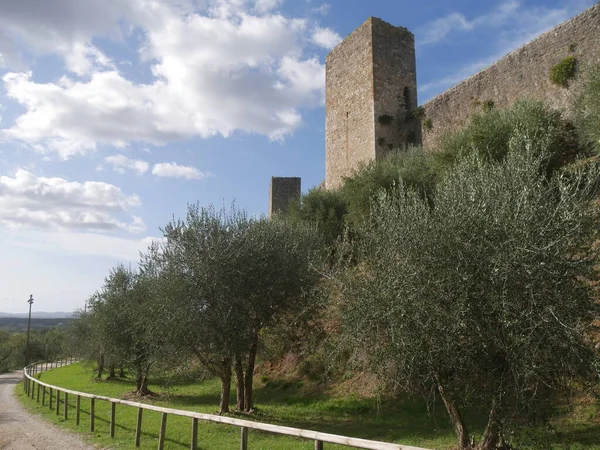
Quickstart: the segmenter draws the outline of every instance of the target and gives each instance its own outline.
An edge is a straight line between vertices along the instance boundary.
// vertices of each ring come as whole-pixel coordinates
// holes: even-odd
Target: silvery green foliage
[[[562,114],[540,101],[520,100],[508,109],[495,108],[473,116],[465,127],[445,136],[433,157],[439,168],[443,170],[452,165],[468,154],[477,153],[480,157],[493,161],[502,161],[508,153],[513,140],[524,134],[530,138],[529,147],[538,156],[544,154],[548,168],[551,171],[571,161],[580,153],[581,149],[571,125],[563,118]]]
[[[582,90],[576,102],[575,108],[576,110],[576,124],[581,138],[584,142],[592,147],[595,151],[600,152],[600,64],[590,67],[585,75]]]
[[[472,152],[440,180],[432,204],[401,183],[393,193],[382,192],[373,207],[372,220],[362,222],[351,261],[336,274],[341,294],[343,335],[367,366],[401,389],[411,392],[432,392],[440,383],[459,408],[471,404],[489,411],[493,403],[503,424],[516,414],[537,412],[573,379],[598,379],[592,367],[595,356],[586,339],[597,308],[586,280],[592,277],[594,258],[590,248],[597,231],[597,205],[589,200],[597,195],[598,170],[592,169],[548,178],[545,168],[544,140],[517,132],[511,137],[509,153],[503,163],[491,163]]]
[[[150,258],[160,270],[162,281],[162,295],[165,320],[164,334],[167,341],[193,354],[214,374],[222,377],[225,384],[230,377],[233,358],[251,357],[250,372],[252,372],[261,330],[274,322],[279,314],[302,308],[319,278],[318,272],[312,270],[313,258],[322,245],[315,227],[281,220],[270,220],[248,217],[245,212],[236,208],[218,210],[191,205],[185,220],[175,220],[164,228],[164,242]]]

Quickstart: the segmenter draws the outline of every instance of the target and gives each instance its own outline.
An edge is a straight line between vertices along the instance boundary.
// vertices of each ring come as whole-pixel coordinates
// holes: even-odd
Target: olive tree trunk
[[[231,366],[231,359],[227,358],[224,362],[222,366],[222,370],[220,372],[219,377],[221,381],[221,392],[219,409],[218,413],[219,415],[230,412],[229,406],[230,400],[231,383],[232,379]]]
[[[237,411],[245,411],[245,383],[243,366],[242,361],[242,356],[238,354],[235,359],[236,390],[237,406]]]
[[[104,352],[101,352],[98,359],[97,370],[97,374],[96,378],[99,379],[101,379],[103,374],[104,368]]]
[[[251,412],[253,409],[253,380],[255,365],[256,356],[258,347],[258,336],[257,332],[254,332],[252,338],[249,349],[248,359],[248,363],[246,368],[246,372],[244,376],[244,412]]]
[[[493,403],[490,411],[487,425],[483,435],[481,443],[478,445],[479,450],[495,450],[499,444],[500,438],[500,427],[498,422],[497,411],[495,403]]]
[[[438,391],[443,402],[450,417],[451,422],[454,428],[458,441],[458,450],[466,450],[471,448],[470,444],[468,431],[461,414],[455,403],[451,400],[438,380],[437,382]]]

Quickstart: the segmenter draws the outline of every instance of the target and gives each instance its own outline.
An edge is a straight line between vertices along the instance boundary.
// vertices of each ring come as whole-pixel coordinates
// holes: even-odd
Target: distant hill
[[[28,325],[28,318],[24,317],[16,317],[13,316],[9,317],[0,317],[0,330],[12,332],[23,333],[27,331]],[[74,320],[73,318],[32,318],[31,323],[31,330],[34,331],[66,326]]]
[[[73,317],[73,313],[61,312],[38,312],[32,311],[32,319],[52,319],[69,318]],[[18,313],[16,314],[0,312],[0,318],[28,318],[28,313]]]

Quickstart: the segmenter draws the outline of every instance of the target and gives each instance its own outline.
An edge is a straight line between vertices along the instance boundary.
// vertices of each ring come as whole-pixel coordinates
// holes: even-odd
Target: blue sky
[[[301,176],[304,192],[324,179],[324,55],[371,15],[410,29],[416,35],[419,99],[422,103],[547,30],[593,5],[593,0],[410,1],[400,0],[107,0],[1,0],[0,5],[0,312],[26,312],[28,295],[33,293],[38,311],[73,311],[101,284],[109,269],[119,262],[135,264],[139,253],[171,218],[184,216],[188,203],[227,205],[233,200],[251,214],[267,213],[270,176]]]

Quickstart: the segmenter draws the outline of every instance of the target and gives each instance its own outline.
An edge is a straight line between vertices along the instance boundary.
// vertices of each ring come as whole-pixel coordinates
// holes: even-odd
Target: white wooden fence
[[[367,440],[295,428],[226,417],[168,408],[70,390],[42,382],[34,376],[43,371],[73,363],[73,358],[65,358],[52,362],[38,362],[25,367],[23,372],[24,376],[23,381],[24,389],[28,396],[45,406],[48,397],[48,406],[51,410],[56,408],[56,415],[61,414],[61,394],[63,398],[63,408],[62,413],[65,420],[69,419],[69,409],[68,396],[74,396],[76,400],[75,405],[75,415],[76,425],[80,424],[81,398],[89,398],[90,406],[89,428],[92,433],[95,428],[95,407],[96,401],[105,401],[111,403],[110,434],[114,438],[116,419],[116,405],[122,405],[137,408],[137,421],[135,435],[135,446],[140,447],[143,415],[144,409],[161,413],[161,423],[159,433],[158,449],[163,450],[167,426],[167,415],[183,416],[191,418],[191,450],[197,450],[199,420],[232,425],[240,428],[240,450],[248,450],[248,433],[249,429],[296,437],[314,441],[314,450],[323,450],[325,443],[339,444],[360,449],[383,450],[429,450],[418,447]]]

